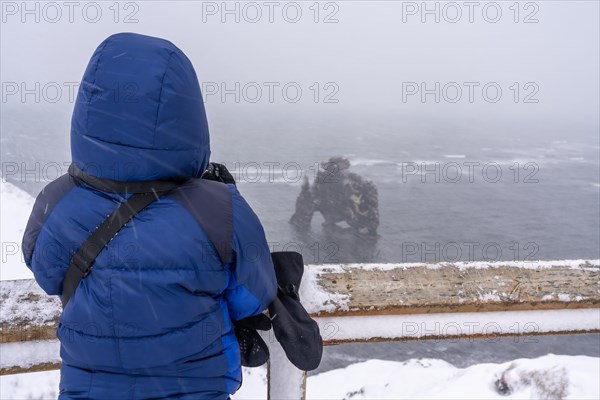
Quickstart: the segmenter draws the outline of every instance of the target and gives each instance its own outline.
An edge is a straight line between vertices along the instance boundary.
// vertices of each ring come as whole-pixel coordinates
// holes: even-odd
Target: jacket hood
[[[197,77],[191,62],[180,49],[167,40],[131,33],[121,33],[110,36],[100,44],[92,56],[82,79],[72,117],[71,136],[71,149],[73,161],[77,167],[89,175],[123,181],[164,180],[199,176],[207,167],[210,155],[209,131],[202,97]]]

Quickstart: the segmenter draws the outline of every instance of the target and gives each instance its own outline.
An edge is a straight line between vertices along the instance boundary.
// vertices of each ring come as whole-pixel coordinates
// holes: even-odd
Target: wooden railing
[[[478,338],[521,335],[564,334],[600,332],[600,260],[565,260],[537,262],[482,262],[423,264],[324,264],[307,266],[300,291],[301,301],[319,324],[325,345],[341,343],[474,337]],[[58,298],[46,296],[33,280],[0,281],[0,344],[3,356],[0,362],[0,375],[56,369],[61,365],[55,333],[61,310]],[[268,394],[271,399],[305,399],[306,374],[291,365],[270,331],[263,335],[270,348],[271,356],[268,366]]]

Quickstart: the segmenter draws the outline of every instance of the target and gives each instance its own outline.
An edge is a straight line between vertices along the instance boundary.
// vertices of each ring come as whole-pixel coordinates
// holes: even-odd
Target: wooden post
[[[270,400],[278,400],[282,399],[289,400],[305,400],[306,396],[306,372],[299,370],[288,360],[282,347],[276,339],[272,330],[265,333],[261,332],[261,335],[269,347],[270,357],[267,367],[267,398]]]

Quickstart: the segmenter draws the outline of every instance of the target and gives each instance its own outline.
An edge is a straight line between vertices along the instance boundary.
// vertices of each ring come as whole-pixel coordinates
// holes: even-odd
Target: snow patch
[[[478,364],[465,368],[457,368],[443,360],[431,359],[413,359],[402,362],[379,360],[371,360],[307,377],[307,399],[458,399],[464,400],[471,399],[526,399],[583,400],[600,398],[600,388],[597,378],[600,374],[600,358],[584,356],[548,355],[532,359],[520,359],[500,364],[492,363]],[[57,397],[60,374],[58,370],[32,373],[0,376],[0,399],[48,399]],[[243,368],[243,383],[241,388],[231,399],[265,399],[267,387],[266,368]]]
[[[372,360],[310,377],[307,384],[307,398],[316,399],[504,399],[598,399],[600,394],[597,377],[600,372],[600,359],[586,356],[556,356],[551,354],[535,359],[522,359],[500,364],[480,364],[461,369],[440,360],[423,359],[398,362],[379,360]]]
[[[56,296],[48,296],[39,286],[34,280],[13,280],[3,282],[1,286],[0,299],[0,303],[2,311],[0,314],[0,325],[7,326],[26,322],[35,326],[42,326],[50,324],[54,324],[55,319],[59,316],[62,310],[60,299]],[[28,301],[23,301],[26,296],[45,300],[32,302]],[[4,363],[4,357],[1,362]]]
[[[34,274],[27,268],[24,262],[21,249],[21,245],[25,228],[35,200],[32,196],[10,183],[5,181],[4,177],[0,176],[0,227],[0,234],[2,245],[2,260],[0,266],[0,280],[27,279],[32,279]]]
[[[600,321],[597,308],[583,309],[532,310],[480,312],[431,313],[425,314],[373,315],[349,316],[326,316],[314,318],[319,325],[323,341],[368,341],[376,338],[409,340],[430,337],[456,338],[461,337],[471,338],[478,335],[507,336],[526,335],[546,333],[584,331],[600,331]]]
[[[427,263],[356,263],[334,264],[315,264],[310,266],[320,268],[330,268],[334,272],[350,272],[351,269],[374,270],[388,271],[396,269],[420,268],[436,269],[453,266],[462,271],[469,269],[483,269],[507,267],[512,268],[535,269],[550,269],[556,267],[563,267],[575,269],[591,270],[596,271],[600,269],[600,259],[595,260],[575,259],[576,260],[528,261],[495,261],[491,262],[483,261],[478,261]]]
[[[501,302],[502,300],[500,296],[497,292],[495,289],[493,293],[489,293],[481,294],[479,296],[479,300],[485,302]]]
[[[342,266],[338,264],[326,264],[324,265],[306,265],[299,290],[299,294],[302,304],[309,313],[315,313],[323,311],[328,312],[332,312],[336,310],[348,310],[349,295],[337,293],[329,293],[323,290],[317,283],[321,274],[325,272],[332,273],[341,273],[345,272]]]
[[[2,368],[8,368],[15,367],[28,368],[34,365],[49,362],[55,362],[57,363],[61,361],[60,354],[60,344],[57,338],[53,340],[43,340],[23,342],[0,343],[0,354],[2,354],[2,358],[0,362]]]

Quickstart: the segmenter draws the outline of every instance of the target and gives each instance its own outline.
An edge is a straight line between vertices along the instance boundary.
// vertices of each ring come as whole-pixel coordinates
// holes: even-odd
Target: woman
[[[47,186],[37,198],[22,242],[25,259],[40,286],[50,295],[63,295],[63,283],[74,254],[98,227],[132,193],[154,193],[157,198],[125,225],[97,256],[68,299],[56,331],[61,344],[60,399],[141,399],[152,398],[227,399],[241,384],[240,349],[233,330],[233,322],[260,314],[276,296],[277,284],[270,254],[261,222],[233,184],[224,184],[199,178],[207,168],[210,154],[209,133],[199,84],[191,62],[174,44],[162,39],[130,33],[113,34],[96,48],[83,77],[73,114],[71,132],[72,165],[68,173]]]

